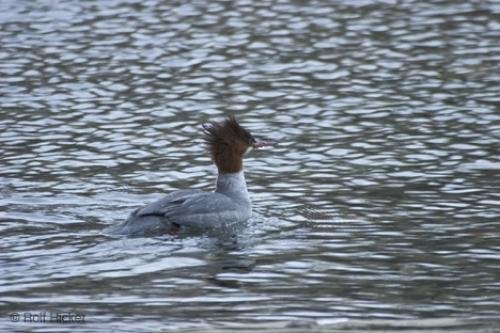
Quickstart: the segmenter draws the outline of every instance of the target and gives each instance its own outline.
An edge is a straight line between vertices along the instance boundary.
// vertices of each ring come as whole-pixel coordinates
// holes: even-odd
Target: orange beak
[[[259,149],[260,148],[273,146],[277,144],[277,142],[273,140],[269,139],[266,139],[262,140],[258,140],[253,144],[253,148],[255,149]]]

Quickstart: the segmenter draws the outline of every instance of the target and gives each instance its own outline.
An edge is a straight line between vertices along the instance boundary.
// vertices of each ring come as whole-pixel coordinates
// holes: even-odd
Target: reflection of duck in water
[[[212,158],[218,169],[218,174],[215,192],[206,192],[199,190],[181,190],[170,193],[161,199],[146,206],[133,211],[125,222],[112,228],[111,233],[135,236],[158,235],[169,233],[177,233],[184,229],[204,232],[226,227],[232,224],[245,221],[251,217],[252,211],[243,170],[243,156],[255,148],[271,145],[269,141],[258,141],[231,116],[221,123],[213,123],[203,126],[206,141]]]

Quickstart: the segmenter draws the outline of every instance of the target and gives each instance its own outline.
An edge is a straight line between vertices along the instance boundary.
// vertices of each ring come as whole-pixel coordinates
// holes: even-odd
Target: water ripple
[[[323,323],[361,318],[399,319],[498,315],[500,287],[498,282],[500,198],[498,188],[500,117],[498,113],[499,5],[493,1],[376,2],[372,1],[303,2],[283,1],[198,2],[173,5],[162,1],[61,2],[49,5],[41,0],[28,2],[8,1],[0,2],[0,161],[1,307],[6,312],[69,310],[79,311],[110,329],[142,331],[236,325],[283,320]],[[119,239],[100,234],[105,227],[123,220],[131,210],[178,188],[212,189],[215,171],[200,140],[201,124],[234,113],[257,136],[273,138],[281,143],[272,150],[254,152],[245,162],[255,215],[235,244],[208,238]]]

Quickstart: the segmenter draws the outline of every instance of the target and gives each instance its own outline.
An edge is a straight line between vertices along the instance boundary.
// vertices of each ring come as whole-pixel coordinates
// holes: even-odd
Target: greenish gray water
[[[422,319],[493,318],[500,314],[500,109],[500,4],[496,1],[178,1],[25,1],[1,0],[0,6],[0,329],[33,331],[80,330],[146,331],[235,327],[287,321],[326,324],[362,319],[407,320]],[[233,114],[254,133],[281,141],[275,149],[252,153],[245,163],[255,214],[236,245],[221,244],[212,238],[112,238],[101,230],[124,219],[133,209],[181,187],[211,190],[216,175],[200,139],[201,123]],[[25,323],[25,313],[71,312],[85,314],[85,324]],[[16,313],[21,315],[19,323],[8,316]]]

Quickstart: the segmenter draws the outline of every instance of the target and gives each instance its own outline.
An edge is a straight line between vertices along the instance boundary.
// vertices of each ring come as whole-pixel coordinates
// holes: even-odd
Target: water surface
[[[492,318],[500,314],[500,114],[499,110],[500,4],[495,1],[192,1],[23,1],[5,0],[0,3],[0,299],[1,325],[12,331],[96,330],[141,331],[236,327],[285,321],[326,324],[363,319],[406,320],[442,318]],[[213,189],[216,171],[208,158],[200,136],[202,122],[221,119],[232,113],[254,134],[281,141],[275,149],[254,153],[244,162],[255,214],[236,244],[205,237],[116,238],[102,233],[104,228],[122,221],[132,210],[172,190],[186,188]],[[11,322],[10,313],[59,312],[84,313],[85,325]]]

